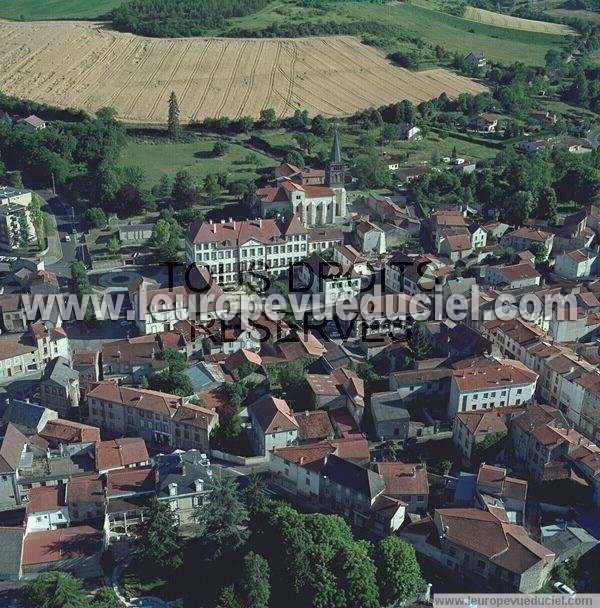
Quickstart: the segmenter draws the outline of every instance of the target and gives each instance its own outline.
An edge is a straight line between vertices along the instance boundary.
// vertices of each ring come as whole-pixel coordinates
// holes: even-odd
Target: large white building
[[[7,249],[15,249],[21,247],[25,247],[36,239],[36,233],[29,209],[32,199],[32,193],[26,190],[16,189],[8,187],[0,187],[0,247]]]
[[[289,269],[291,263],[299,261],[308,255],[308,231],[296,215],[287,214],[276,219],[262,219],[214,223],[210,222],[195,222],[189,229],[186,238],[186,256],[188,264],[195,264],[207,268],[215,282],[223,285],[238,284],[249,278],[243,276],[250,271],[260,272],[265,271],[270,274],[278,274]]]
[[[453,419],[458,412],[476,411],[502,407],[517,406],[531,402],[535,391],[538,375],[519,361],[507,359],[489,359],[484,361],[478,361],[471,367],[455,370],[452,375],[448,411],[448,419]]]
[[[175,325],[180,321],[190,320],[202,323],[218,318],[219,314],[225,310],[225,303],[221,302],[219,298],[222,294],[220,287],[211,277],[207,269],[195,264],[189,271],[186,284],[155,288],[145,280],[141,278],[129,284],[128,288],[130,301],[135,315],[135,322],[141,334],[154,334],[175,329]]]
[[[333,141],[330,158],[324,174],[324,183],[320,184],[313,183],[319,179],[303,179],[300,174],[280,174],[275,185],[257,189],[250,202],[252,206],[261,217],[267,218],[282,212],[289,212],[298,216],[305,226],[310,226],[340,223],[347,219],[347,196],[345,188],[345,166],[342,160],[338,133],[336,131]]]

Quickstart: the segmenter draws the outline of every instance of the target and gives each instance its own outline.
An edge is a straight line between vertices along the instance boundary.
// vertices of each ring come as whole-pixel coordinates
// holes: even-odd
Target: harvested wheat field
[[[465,19],[488,25],[541,33],[561,35],[577,35],[577,32],[568,26],[562,24],[521,18],[469,6],[465,10],[464,17]]]
[[[463,92],[476,93],[486,90],[480,83],[445,70],[437,69],[415,73],[394,66],[380,53],[350,37],[265,40],[205,38],[181,39],[151,39],[110,31],[95,23],[65,22],[20,23],[0,21],[0,90],[19,97],[63,107],[82,108],[92,112],[104,106],[113,106],[123,120],[134,123],[157,124],[166,122],[168,98],[172,90],[177,94],[182,120],[186,122],[211,117],[257,117],[262,109],[273,107],[281,117],[292,114],[296,108],[305,109],[312,115],[320,113],[327,116],[348,115],[359,109],[407,99],[416,103],[439,96],[444,91],[452,98]]]

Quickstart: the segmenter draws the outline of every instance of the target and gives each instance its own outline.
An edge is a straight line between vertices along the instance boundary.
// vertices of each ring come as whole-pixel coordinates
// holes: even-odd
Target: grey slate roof
[[[158,498],[166,498],[169,494],[169,485],[173,483],[177,484],[177,496],[196,493],[195,481],[200,480],[204,481],[206,490],[206,484],[212,479],[212,470],[207,466],[201,464],[201,453],[196,450],[190,450],[186,452],[179,450],[167,455],[158,455],[155,459],[158,473],[157,492]]]
[[[24,536],[24,527],[5,527],[0,529],[0,545],[3,549],[0,552],[0,579],[9,580],[16,580],[20,578]]]
[[[573,522],[572,524],[558,524],[561,529],[555,531],[557,525],[542,528],[542,544],[548,548],[556,554],[557,560],[564,560],[576,554],[583,555],[595,547],[600,541]]]
[[[47,381],[51,380],[62,386],[64,386],[71,381],[79,381],[79,372],[71,368],[69,362],[66,358],[60,356],[51,360],[47,365],[42,376],[41,381]]]
[[[401,399],[396,391],[388,391],[380,393],[374,393],[371,398],[371,406],[372,414],[376,421],[397,420],[410,420],[410,414],[403,404],[403,400]]]
[[[334,455],[327,456],[326,464],[321,471],[321,477],[327,477],[332,481],[367,497],[371,500],[380,494],[385,488],[385,483],[382,477],[377,473]]]
[[[5,423],[11,423],[17,426],[22,432],[32,434],[38,433],[41,429],[40,426],[45,413],[47,412],[46,408],[38,404],[27,402],[11,398],[10,402],[3,415],[2,421]],[[58,417],[58,413],[52,412],[49,417],[54,419]]]

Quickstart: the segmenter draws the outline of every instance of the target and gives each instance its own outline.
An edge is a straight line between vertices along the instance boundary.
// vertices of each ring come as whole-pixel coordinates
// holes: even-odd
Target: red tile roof
[[[74,443],[97,442],[101,441],[100,430],[96,427],[72,421],[60,419],[55,419],[48,422],[39,434],[43,438],[51,442],[60,443]]]
[[[108,498],[112,497],[149,492],[155,488],[156,478],[155,470],[151,467],[141,467],[132,469],[112,471],[106,474],[106,493]]]
[[[328,443],[319,443],[300,446],[292,446],[281,448],[276,448],[273,453],[285,461],[299,465],[307,469],[318,473],[324,466],[327,456],[335,452],[336,448]]]
[[[87,395],[87,399],[97,399],[155,412],[171,416],[179,404],[182,400],[179,396],[150,390],[120,386],[112,382],[104,381],[97,384]]]
[[[103,533],[89,526],[78,526],[51,531],[34,532],[27,534],[24,541],[22,561],[22,566],[30,566],[38,564],[58,562],[64,559],[97,554],[102,548]]]
[[[98,471],[103,471],[136,465],[149,461],[149,456],[144,439],[140,437],[125,438],[103,441],[96,444],[96,467]]]
[[[552,235],[550,233],[542,231],[541,230],[527,227],[522,227],[504,236],[509,237],[514,237],[523,238],[531,240],[538,242],[544,242],[549,239]]]
[[[307,230],[296,216],[274,219],[262,219],[226,222],[220,223],[211,223],[200,221],[196,222],[191,225],[186,238],[193,243],[213,243],[218,246],[225,247],[237,247],[252,239],[257,240],[262,243],[283,242],[283,237],[290,234],[306,234]],[[274,195],[282,189],[280,188],[257,189],[257,196],[261,197],[261,193],[265,191]],[[315,188],[311,186],[297,187],[302,188]]]
[[[329,438],[333,438],[334,432],[327,412],[320,410],[308,411],[294,413],[294,417],[299,427],[299,438],[301,441],[320,440]]]
[[[8,423],[4,429],[4,435],[0,442],[0,473],[12,473],[16,471],[19,465],[21,456],[28,439],[12,423]]]
[[[495,267],[497,271],[501,273],[505,277],[508,282],[512,282],[524,279],[528,279],[541,278],[541,276],[531,264],[525,262],[525,263],[518,264],[509,266]]]
[[[488,388],[493,389],[514,385],[522,385],[534,383],[538,377],[536,373],[528,369],[521,363],[515,360],[499,360],[496,365],[487,366],[482,369],[472,368],[464,368],[453,371],[453,378],[457,385],[460,391],[470,391]]]
[[[375,471],[383,476],[386,486],[385,494],[398,498],[407,495],[429,495],[429,489],[427,473],[424,465],[400,463],[398,462],[383,462],[375,464]]]
[[[258,366],[262,365],[262,359],[259,354],[247,349],[241,349],[228,356],[225,360],[225,364],[230,371],[236,371],[243,363],[249,363]]]
[[[316,374],[307,374],[306,377],[307,384],[314,394],[318,396],[336,396],[340,395],[336,380],[332,375]]]
[[[503,522],[489,512],[477,509],[438,509],[437,513],[440,519],[441,527],[446,538],[453,543],[480,554],[487,558],[493,563],[514,573],[521,574],[542,560],[553,557],[552,552],[530,538],[523,527]]]
[[[298,430],[298,424],[293,416],[291,411],[285,400],[279,399],[270,395],[266,395],[249,406],[249,410],[256,419],[260,427],[265,434],[286,431]]]
[[[44,486],[31,488],[28,495],[28,501],[26,507],[27,514],[53,510],[65,506],[65,486],[62,484],[52,486]]]
[[[87,475],[80,477],[74,477],[70,479],[67,485],[65,496],[66,503],[70,506],[75,506],[84,503],[100,503],[105,501],[105,494],[102,479],[99,475]]]

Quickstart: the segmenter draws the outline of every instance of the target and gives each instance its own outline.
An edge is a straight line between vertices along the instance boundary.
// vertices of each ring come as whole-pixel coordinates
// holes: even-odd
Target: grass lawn
[[[385,144],[377,149],[401,160],[414,161],[429,160],[433,152],[437,151],[442,156],[450,156],[455,146],[459,156],[474,161],[492,158],[498,153],[498,149],[475,142],[470,142],[450,136],[444,138],[431,131],[423,140],[415,142],[397,141]],[[339,126],[342,151],[345,157],[353,156],[361,153],[358,142],[361,133],[358,128],[343,124]],[[283,130],[263,132],[259,135],[273,147],[297,146],[292,134]],[[315,147],[313,155],[319,155],[328,154],[330,149],[330,137],[326,136]]]
[[[545,52],[554,46],[565,44],[564,36],[530,32],[488,25],[446,14],[406,2],[391,6],[355,4],[349,4],[348,15],[379,20],[401,27],[433,45],[438,44],[451,51],[466,53],[472,50],[482,50],[492,60],[509,63],[516,61],[522,61],[528,64],[543,65]]]
[[[230,182],[239,179],[257,179],[263,169],[277,166],[280,160],[239,144],[226,142],[229,146],[225,155],[218,157],[213,156],[212,151],[214,144],[219,140],[215,137],[201,136],[191,142],[173,143],[160,139],[146,139],[140,138],[132,139],[122,152],[121,161],[123,166],[138,166],[144,169],[146,176],[146,184],[150,187],[158,183],[164,174],[174,177],[179,170],[186,170],[198,181],[202,180],[209,174],[227,173]]]
[[[321,22],[325,21],[348,22],[362,20],[397,26],[409,35],[418,37],[432,45],[438,44],[452,52],[457,51],[465,54],[473,50],[483,50],[490,59],[506,63],[520,61],[534,65],[544,65],[544,56],[548,49],[565,44],[565,36],[534,32],[486,24],[443,13],[435,9],[435,4],[417,0],[418,5],[409,1],[384,4],[351,2],[332,5],[331,10],[314,8],[304,9],[276,2],[259,12],[229,21],[232,27],[261,28],[273,23],[287,22],[291,20]],[[398,49],[403,46],[402,41],[396,41]]]
[[[84,19],[92,19],[105,15],[111,10],[122,3],[121,0],[6,0],[0,0],[0,18],[20,20],[44,20],[73,18]]]

